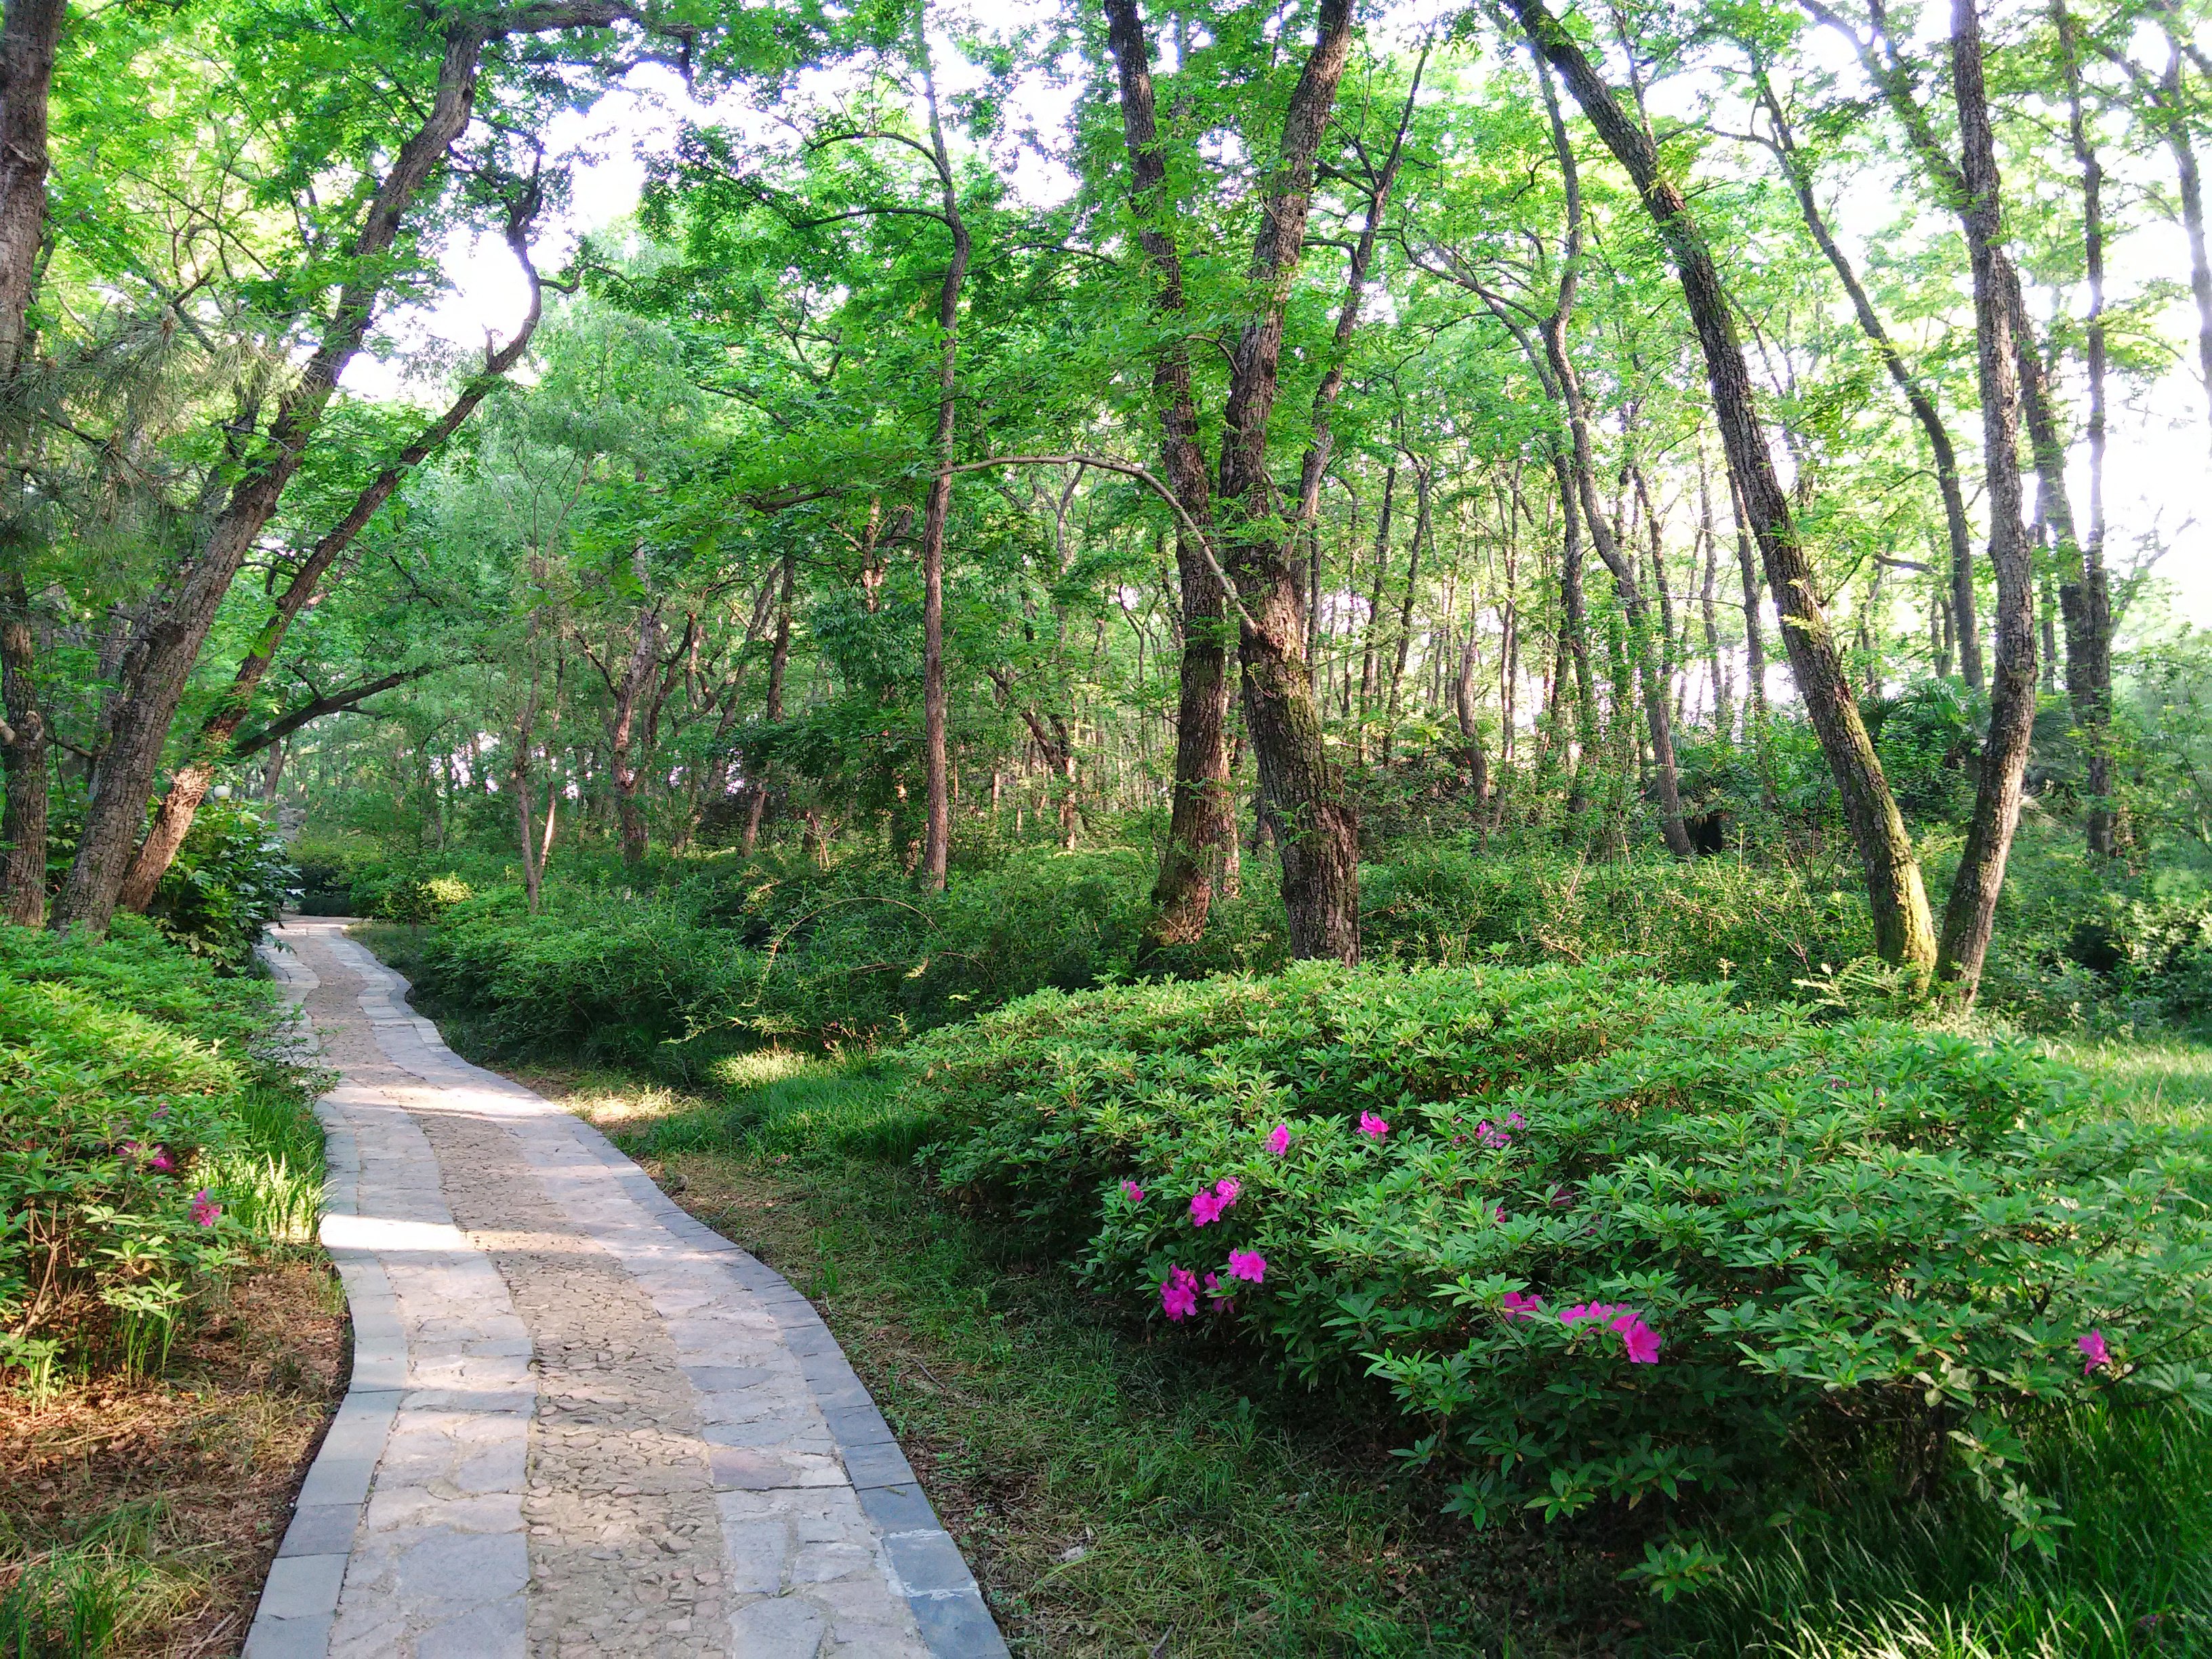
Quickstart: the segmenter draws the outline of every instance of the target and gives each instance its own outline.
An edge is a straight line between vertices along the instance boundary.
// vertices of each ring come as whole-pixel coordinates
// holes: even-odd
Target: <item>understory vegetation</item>
[[[14,1386],[0,1413],[8,1470],[0,1479],[0,1650],[13,1654],[99,1655],[173,1631],[209,1635],[213,1601],[229,1623],[269,1553],[296,1464],[323,1423],[338,1344],[313,1237],[321,1202],[322,1142],[283,1003],[270,982],[222,972],[213,961],[133,921],[99,941],[0,924],[0,1371]],[[332,1328],[312,1382],[305,1328],[286,1336],[283,1317],[250,1317],[273,1301],[306,1305]],[[223,1345],[226,1331],[261,1346],[251,1357]]]

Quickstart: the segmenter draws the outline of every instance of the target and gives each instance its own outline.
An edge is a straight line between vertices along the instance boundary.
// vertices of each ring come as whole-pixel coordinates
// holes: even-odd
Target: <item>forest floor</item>
[[[288,1518],[290,1503],[344,1387],[348,1353],[341,1291],[318,1249],[279,1253],[231,1279],[223,1302],[179,1340],[159,1376],[64,1379],[49,1398],[0,1394],[0,1636],[28,1601],[46,1601],[46,1627],[76,1637],[65,1651],[102,1651],[127,1659],[202,1659],[238,1651]],[[49,1650],[27,1634],[28,1653]]]

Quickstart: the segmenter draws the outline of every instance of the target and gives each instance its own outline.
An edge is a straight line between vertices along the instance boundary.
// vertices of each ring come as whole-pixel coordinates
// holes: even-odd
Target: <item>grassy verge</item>
[[[319,1251],[281,1251],[228,1281],[208,1311],[174,1344],[164,1374],[151,1377],[115,1374],[65,1378],[48,1398],[0,1395],[0,1653],[43,1656],[198,1656],[236,1653],[287,1520],[290,1498],[342,1391],[345,1351],[342,1296]]]

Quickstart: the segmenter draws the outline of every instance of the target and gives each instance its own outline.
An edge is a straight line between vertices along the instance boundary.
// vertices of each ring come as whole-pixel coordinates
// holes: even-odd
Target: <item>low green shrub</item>
[[[1512,1507],[1566,1517],[1595,1504],[1763,1486],[1790,1472],[1837,1482],[1873,1468],[1915,1489],[1957,1475],[1989,1498],[2022,1540],[2048,1544],[2052,1501],[2021,1478],[2030,1445],[2049,1416],[2087,1396],[2212,1408],[2212,1381],[2194,1356],[2212,1310],[2212,1223],[2196,1198],[2207,1162],[2179,1137],[2097,1116],[2080,1086],[2027,1050],[1870,1021],[1820,1024],[1794,1006],[1733,1007],[1723,987],[1660,982],[1620,967],[1347,971],[1308,963],[1278,976],[1037,995],[909,1048],[916,1106],[943,1126],[927,1161],[955,1193],[1012,1207],[1104,1290],[1183,1330],[1261,1344],[1294,1376],[1352,1392],[1386,1384],[1415,1462],[1449,1471],[1455,1509],[1479,1521]],[[1658,1558],[1652,1571],[1697,1577],[1695,1555]]]
[[[298,876],[284,844],[253,807],[240,801],[210,800],[202,806],[149,907],[149,915],[163,935],[189,951],[235,967],[246,962],[264,931],[297,891]]]
[[[144,923],[123,924],[103,943],[0,926],[0,1364],[25,1370],[34,1387],[59,1359],[98,1350],[131,1368],[156,1367],[195,1297],[251,1243],[310,1237],[319,1195],[320,1140],[284,1046],[283,1006],[270,984],[219,975],[211,963],[161,939]]]

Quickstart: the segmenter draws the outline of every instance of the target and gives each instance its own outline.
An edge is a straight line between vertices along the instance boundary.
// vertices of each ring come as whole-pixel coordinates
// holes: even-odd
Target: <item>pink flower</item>
[[[1506,1127],[1510,1129],[1517,1130],[1525,1127],[1525,1119],[1517,1110],[1509,1114],[1504,1121]]]
[[[1255,1284],[1263,1283],[1267,1266],[1264,1257],[1260,1252],[1231,1250],[1228,1258],[1231,1277]]]
[[[1493,1219],[1498,1224],[1502,1224],[1507,1220],[1506,1211],[1501,1204],[1494,1207]]]
[[[1358,1133],[1379,1143],[1389,1133],[1390,1126],[1378,1115],[1371,1112],[1363,1111],[1358,1120]]]
[[[149,1161],[149,1167],[157,1172],[165,1173],[172,1172],[175,1167],[173,1159],[166,1148],[157,1150],[155,1155]]]
[[[1267,1142],[1269,1151],[1278,1156],[1282,1156],[1287,1152],[1291,1140],[1291,1134],[1286,1123],[1279,1123],[1267,1137]]]
[[[1216,1315],[1234,1310],[1234,1297],[1220,1294],[1219,1281],[1216,1273],[1209,1271],[1205,1276],[1205,1285],[1210,1299],[1210,1310]]]
[[[195,1193],[190,1202],[190,1212],[196,1224],[203,1228],[212,1227],[221,1217],[222,1209],[213,1200],[209,1189],[203,1188]]]
[[[1224,1206],[1214,1192],[1200,1188],[1189,1200],[1189,1211],[1192,1224],[1195,1227],[1201,1227],[1218,1219]]]
[[[1563,1310],[1559,1315],[1562,1323],[1571,1326],[1585,1321],[1612,1322],[1619,1316],[1629,1312],[1625,1304],[1611,1304],[1598,1303],[1577,1304]]]
[[[2076,1347],[2085,1356],[2084,1376],[2088,1375],[2103,1367],[2108,1367],[2112,1364],[2106,1340],[2100,1329],[2093,1329],[2076,1340]]]
[[[1241,1192],[1241,1182],[1232,1178],[1224,1177],[1216,1182],[1214,1191],[1219,1201],[1219,1210],[1224,1212],[1235,1204]]]
[[[1127,1200],[1133,1206],[1142,1204],[1145,1197],[1144,1190],[1133,1179],[1124,1179],[1121,1184],[1121,1191]]]
[[[1501,1299],[1501,1310],[1509,1319],[1530,1318],[1543,1310],[1542,1298],[1531,1293],[1512,1291],[1505,1294]]]
[[[1164,1311],[1170,1321],[1178,1321],[1194,1315],[1197,1310],[1197,1278],[1189,1269],[1174,1266],[1158,1289]]]
[[[1610,1328],[1621,1334],[1629,1359],[1633,1364],[1650,1364],[1657,1362],[1661,1340],[1655,1330],[1633,1312],[1622,1312],[1610,1322]]]

